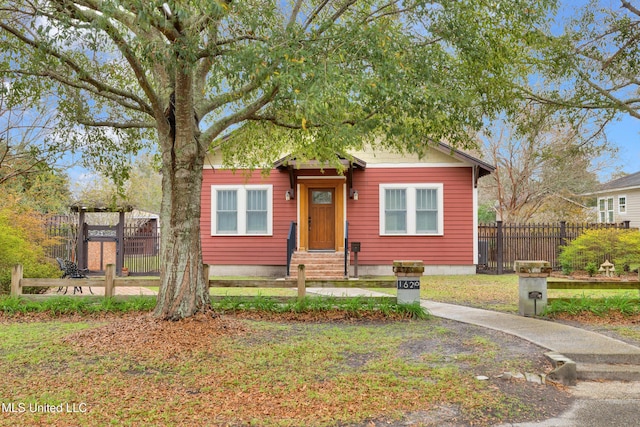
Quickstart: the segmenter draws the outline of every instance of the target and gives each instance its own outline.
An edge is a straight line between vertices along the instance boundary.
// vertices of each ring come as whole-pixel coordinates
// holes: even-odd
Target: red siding
[[[474,233],[473,226],[474,222],[473,201],[472,169],[466,167],[444,168],[371,168],[355,172],[353,187],[359,192],[359,201],[347,200],[347,217],[349,221],[349,241],[361,241],[361,250],[358,261],[362,265],[390,265],[393,260],[406,259],[421,259],[428,265],[472,265],[474,258],[473,237]],[[444,221],[444,236],[381,236],[379,230],[379,185],[395,183],[443,183]]]
[[[241,170],[234,173],[230,171],[205,169],[203,175],[201,219],[201,233],[203,257],[203,263],[214,265],[286,265],[286,241],[291,221],[296,221],[296,200],[285,201],[285,193],[290,187],[288,174],[274,170],[266,177],[262,176],[260,171],[254,171],[249,177]],[[211,185],[248,185],[251,184],[273,184],[273,236],[211,236]]]
[[[410,167],[406,168],[368,168],[363,171],[354,171],[353,188],[359,192],[359,200],[347,199],[347,218],[349,222],[349,241],[361,241],[362,249],[359,255],[359,265],[390,265],[394,259],[421,259],[428,265],[472,265],[474,257],[473,239],[474,229],[472,169],[468,167],[445,167],[423,168]],[[268,177],[263,177],[259,170],[247,177],[243,171],[233,172],[209,169],[204,171],[201,230],[204,262],[209,264],[258,265],[286,265],[286,240],[291,220],[295,222],[297,215],[297,204],[295,200],[285,201],[285,193],[289,188],[289,174],[273,170]],[[379,185],[393,183],[442,183],[444,204],[444,236],[379,236]],[[273,184],[273,236],[211,236],[211,187],[215,184]]]

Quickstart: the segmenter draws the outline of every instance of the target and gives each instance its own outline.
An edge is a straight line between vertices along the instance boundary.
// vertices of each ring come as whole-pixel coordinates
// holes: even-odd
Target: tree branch
[[[297,19],[297,15],[298,15],[303,2],[303,0],[297,0],[293,8],[289,21],[286,26],[287,30],[291,29],[295,23]]]
[[[230,126],[248,119],[273,100],[279,91],[279,87],[275,86],[270,91],[254,101],[243,109],[217,122],[204,132],[201,137],[201,144],[207,147],[219,134]]]
[[[622,7],[627,9],[634,14],[638,16],[640,16],[640,9],[637,8],[633,6],[630,2],[625,0],[621,0],[622,6]]]
[[[113,41],[129,64],[140,86],[148,98],[151,102],[151,107],[147,107],[154,112],[154,118],[163,117],[163,110],[161,101],[156,94],[147,78],[142,65],[118,30],[113,26],[112,21],[99,15],[94,11],[90,11],[94,14],[88,14],[89,11],[75,7],[74,17],[82,21],[90,23],[94,21],[100,21],[104,23],[105,32]]]
[[[303,27],[303,30],[306,31],[307,29],[314,21],[320,13],[329,2],[329,0],[323,0],[311,13],[307,19]]]
[[[124,107],[130,109],[151,115],[151,110],[145,110],[140,107],[139,103],[133,103],[127,102],[127,98],[111,92],[97,89],[96,87],[85,82],[68,79],[61,75],[52,71],[47,71],[39,73],[32,73],[20,70],[18,70],[13,73],[19,74],[46,77],[70,87],[88,91],[89,92],[100,97],[111,100]]]
[[[253,80],[247,83],[234,92],[225,93],[212,98],[207,102],[200,106],[197,106],[197,112],[199,117],[203,117],[207,114],[221,107],[226,104],[236,101],[256,90],[262,86],[260,86],[267,78],[276,67],[272,66],[267,68],[258,76]]]
[[[0,21],[0,28],[11,34],[22,42],[30,46],[35,50],[43,51],[47,54],[61,61],[77,74],[79,82],[83,82],[95,88],[93,92],[106,97],[104,93],[110,93],[118,97],[128,98],[139,105],[138,110],[148,113],[151,110],[144,100],[129,92],[123,91],[115,87],[110,86],[101,81],[92,78],[90,73],[66,55],[51,48],[44,43],[27,37],[15,28],[7,26],[5,23]],[[67,79],[64,80],[56,79],[54,72],[48,72],[49,76],[57,81],[65,84],[71,81]]]
[[[330,22],[335,23],[349,8],[351,6],[357,2],[357,0],[350,0],[346,2],[345,3],[345,4],[332,15],[330,19]]]
[[[154,122],[145,122],[135,121],[127,122],[105,121],[97,121],[81,119],[77,122],[83,125],[91,127],[108,127],[122,129],[143,129],[156,128],[157,124]]]
[[[247,118],[247,120],[256,121],[267,121],[279,127],[291,129],[297,129],[320,128],[326,125],[310,122],[306,122],[304,126],[300,123],[301,124],[296,123],[286,122],[280,120],[274,116],[260,115],[255,114]],[[337,124],[342,125],[347,125],[354,126],[359,123],[367,120],[371,118],[377,114],[377,112],[373,112],[362,118],[356,119],[344,120]]]
[[[587,76],[583,73],[579,71],[579,74],[591,88],[595,90],[600,94],[611,101],[617,106],[628,113],[633,117],[640,119],[640,113],[635,109],[631,107],[630,101],[623,101],[619,99],[606,90],[601,87],[594,82]]]

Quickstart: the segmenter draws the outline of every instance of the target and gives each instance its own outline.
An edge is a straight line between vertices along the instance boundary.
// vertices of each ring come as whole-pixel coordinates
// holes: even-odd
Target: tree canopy
[[[361,135],[372,131],[403,148],[412,148],[428,137],[453,143],[469,142],[467,129],[481,127],[483,119],[504,109],[512,100],[514,84],[523,82],[531,64],[531,47],[550,2],[495,4],[491,2],[421,2],[331,1],[311,2],[231,1],[191,2],[66,0],[22,2],[4,0],[2,10],[3,74],[14,79],[15,95],[38,102],[43,96],[55,96],[61,117],[58,133],[71,141],[99,166],[128,161],[122,155],[158,138],[145,130],[158,130],[157,117],[165,118],[180,70],[191,73],[193,107],[200,145],[207,147],[216,138],[241,123],[260,130],[251,133],[251,149],[242,154],[256,153],[257,139],[269,139],[264,150],[273,157],[274,146],[295,140],[297,148],[330,157],[345,145],[362,143]],[[305,131],[280,134],[278,140],[263,136],[278,127]],[[255,165],[262,157],[262,153],[248,157]]]
[[[618,2],[605,2],[598,0],[590,0],[574,10],[572,16],[559,24],[562,28],[561,34],[549,35],[550,42],[542,52],[546,65],[540,69],[542,80],[540,85],[529,93],[530,99],[561,112],[575,122],[591,121],[600,125],[599,132],[610,121],[622,112],[640,120],[640,99],[637,95],[640,88],[640,51],[637,44],[640,39],[640,8],[625,0]]]
[[[530,125],[527,132],[523,133],[507,123],[497,122],[489,128],[492,132],[481,137],[484,142],[486,159],[497,167],[494,174],[480,181],[480,201],[496,210],[498,220],[524,223],[532,221],[589,221],[589,210],[583,205],[586,201],[582,194],[592,191],[597,184],[598,156],[603,156],[607,150],[606,144],[601,141],[597,142],[589,138],[584,139],[576,130],[553,117],[544,117],[534,126]],[[534,112],[530,111],[527,119],[530,123]]]
[[[124,179],[129,155],[152,143],[162,157],[162,283],[156,315],[163,318],[183,318],[207,307],[209,299],[202,276],[199,234],[201,171],[206,152],[212,144],[221,145],[230,164],[261,166],[285,150],[304,158],[331,160],[351,147],[373,142],[403,150],[421,152],[430,139],[461,146],[473,143],[468,130],[480,128],[487,119],[514,108],[514,100],[538,59],[533,48],[542,41],[551,0],[498,2],[470,0],[455,1],[303,0],[278,1],[256,0],[241,1],[81,0],[0,0],[1,74],[10,78],[14,94],[35,103],[44,97],[55,102],[60,119],[57,131],[58,141],[70,142],[102,170]]]

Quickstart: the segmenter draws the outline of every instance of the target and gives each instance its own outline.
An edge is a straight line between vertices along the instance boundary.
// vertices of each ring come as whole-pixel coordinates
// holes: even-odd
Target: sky
[[[608,142],[619,150],[616,158],[604,160],[610,165],[603,169],[599,176],[602,183],[608,181],[612,173],[620,172],[633,173],[640,171],[640,119],[636,119],[628,115],[619,115],[620,120],[610,123],[605,129]],[[558,0],[559,7],[556,17],[556,22],[563,22],[568,18],[575,16],[578,10],[579,10],[591,1],[589,0]],[[620,0],[598,0],[598,5],[604,9],[618,10],[621,6]],[[558,32],[562,32],[562,25],[557,25]]]
[[[620,121],[609,124],[605,131],[610,144],[619,148],[618,158],[613,161],[612,168],[606,170],[605,173],[611,173],[616,166],[621,168],[623,172],[630,173],[640,172],[640,120],[625,115]],[[606,178],[606,176],[601,176],[601,178]]]

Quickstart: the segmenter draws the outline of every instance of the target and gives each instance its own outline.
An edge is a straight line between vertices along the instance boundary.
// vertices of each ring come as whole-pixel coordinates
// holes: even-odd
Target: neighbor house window
[[[621,214],[625,214],[627,210],[626,204],[627,206],[626,197],[627,196],[619,196],[618,199],[618,212]]]
[[[612,196],[608,198],[598,198],[599,221],[602,223],[614,223],[614,200]]]
[[[212,190],[212,196],[211,235],[272,235],[272,185],[249,185],[245,186],[225,185],[213,185]]]
[[[443,184],[380,184],[380,235],[443,235]]]

